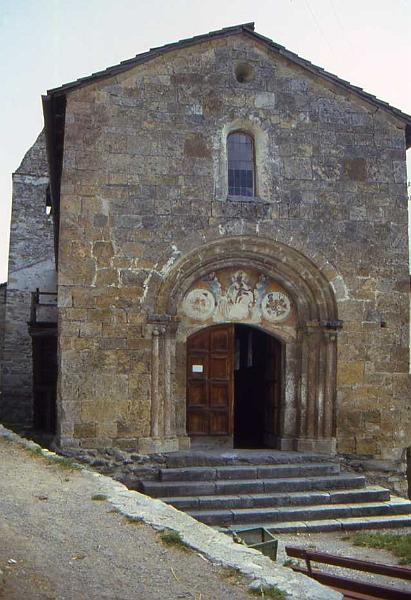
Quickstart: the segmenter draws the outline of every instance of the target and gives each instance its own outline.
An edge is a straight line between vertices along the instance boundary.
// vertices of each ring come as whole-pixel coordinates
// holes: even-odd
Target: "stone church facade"
[[[400,462],[411,443],[409,352],[409,282],[405,148],[411,144],[411,117],[328,73],[254,32],[252,24],[245,24],[156,49],[90,77],[52,90],[44,98],[45,134],[30,151],[37,173],[17,173],[11,244],[11,275],[7,292],[2,404],[4,419],[30,421],[30,392],[20,399],[18,367],[30,375],[30,358],[19,352],[19,344],[32,347],[27,330],[27,293],[38,288],[54,291],[40,267],[27,283],[15,284],[21,264],[30,271],[22,241],[23,221],[30,244],[42,249],[46,272],[57,255],[58,331],[57,440],[63,446],[136,448],[139,452],[164,451],[195,446],[248,446],[344,454]],[[52,207],[52,218],[45,213],[47,189]],[[48,186],[42,177],[48,155]]]

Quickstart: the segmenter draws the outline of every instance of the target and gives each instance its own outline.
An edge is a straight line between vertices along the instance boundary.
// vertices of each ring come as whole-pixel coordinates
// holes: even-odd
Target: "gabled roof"
[[[122,73],[138,65],[175,50],[186,48],[214,39],[222,38],[240,34],[244,34],[252,39],[257,40],[271,50],[321,78],[347,90],[369,102],[391,113],[395,116],[404,121],[411,127],[411,116],[392,106],[388,103],[365,91],[360,87],[354,85],[347,81],[342,79],[305,59],[268,38],[254,31],[254,22],[247,23],[228,27],[175,42],[151,49],[132,58],[98,72],[65,84],[59,87],[48,90],[47,95],[58,95],[65,94],[70,91]],[[411,131],[409,141],[411,145]]]
[[[266,37],[254,32],[254,23],[250,22],[225,28],[172,43],[152,49],[104,70],[52,89],[48,90],[47,95],[43,96],[43,110],[45,121],[45,128],[50,179],[50,188],[54,214],[56,254],[58,233],[60,185],[63,151],[65,116],[66,94],[73,90],[98,82],[124,72],[132,68],[175,50],[188,48],[192,46],[212,40],[241,34],[263,45],[274,53],[283,57],[307,71],[332,84],[353,94],[392,115],[405,124],[406,143],[407,147],[411,146],[411,116],[366,92],[361,88],[353,85],[348,82],[302,58]]]

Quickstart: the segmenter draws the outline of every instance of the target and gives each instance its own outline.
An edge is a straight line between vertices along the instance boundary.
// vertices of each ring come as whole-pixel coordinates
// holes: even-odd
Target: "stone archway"
[[[289,297],[295,309],[295,321],[292,331],[286,331],[280,327],[272,327],[270,331],[285,343],[284,394],[281,411],[281,433],[278,443],[279,449],[335,453],[336,351],[337,330],[340,326],[334,292],[326,274],[304,255],[286,245],[268,239],[249,236],[238,236],[212,242],[189,253],[177,262],[160,287],[156,291],[156,314],[152,314],[149,320],[152,330],[152,386],[151,437],[170,439],[170,447],[177,447],[171,441],[178,439],[180,445],[187,443],[185,423],[186,367],[186,338],[205,324],[188,321],[181,309],[184,299],[196,283],[213,272],[240,268],[254,271],[276,283]]]

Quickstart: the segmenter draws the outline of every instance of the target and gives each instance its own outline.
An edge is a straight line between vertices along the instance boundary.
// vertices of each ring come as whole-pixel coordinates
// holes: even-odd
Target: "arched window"
[[[243,132],[234,132],[229,135],[227,139],[228,171],[228,192],[230,196],[246,196],[250,197],[255,195],[255,172],[254,149],[254,141],[252,136]]]

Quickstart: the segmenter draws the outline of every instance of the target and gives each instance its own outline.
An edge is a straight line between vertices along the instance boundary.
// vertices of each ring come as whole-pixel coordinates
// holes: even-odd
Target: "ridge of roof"
[[[90,82],[115,75],[125,71],[134,66],[145,62],[165,53],[169,52],[177,48],[183,48],[201,43],[209,39],[227,36],[240,33],[244,31],[254,32],[255,22],[249,22],[241,24],[227,27],[209,32],[205,34],[201,34],[188,38],[186,38],[160,46],[151,48],[147,51],[139,54],[129,59],[126,59],[117,64],[67,83],[52,89],[47,90],[47,95],[55,94],[68,91],[86,85]]]
[[[226,27],[221,29],[183,39],[160,46],[151,48],[147,51],[139,54],[132,58],[124,60],[117,64],[91,74],[47,91],[47,96],[58,96],[77,88],[85,86],[96,81],[122,73],[135,66],[176,49],[189,47],[211,39],[226,37],[243,33],[249,37],[259,41],[280,55],[316,75],[359,96],[364,100],[386,110],[401,120],[406,122],[409,130],[407,134],[407,141],[411,146],[411,116],[361,88],[316,65],[265,36],[256,32],[254,21]]]

